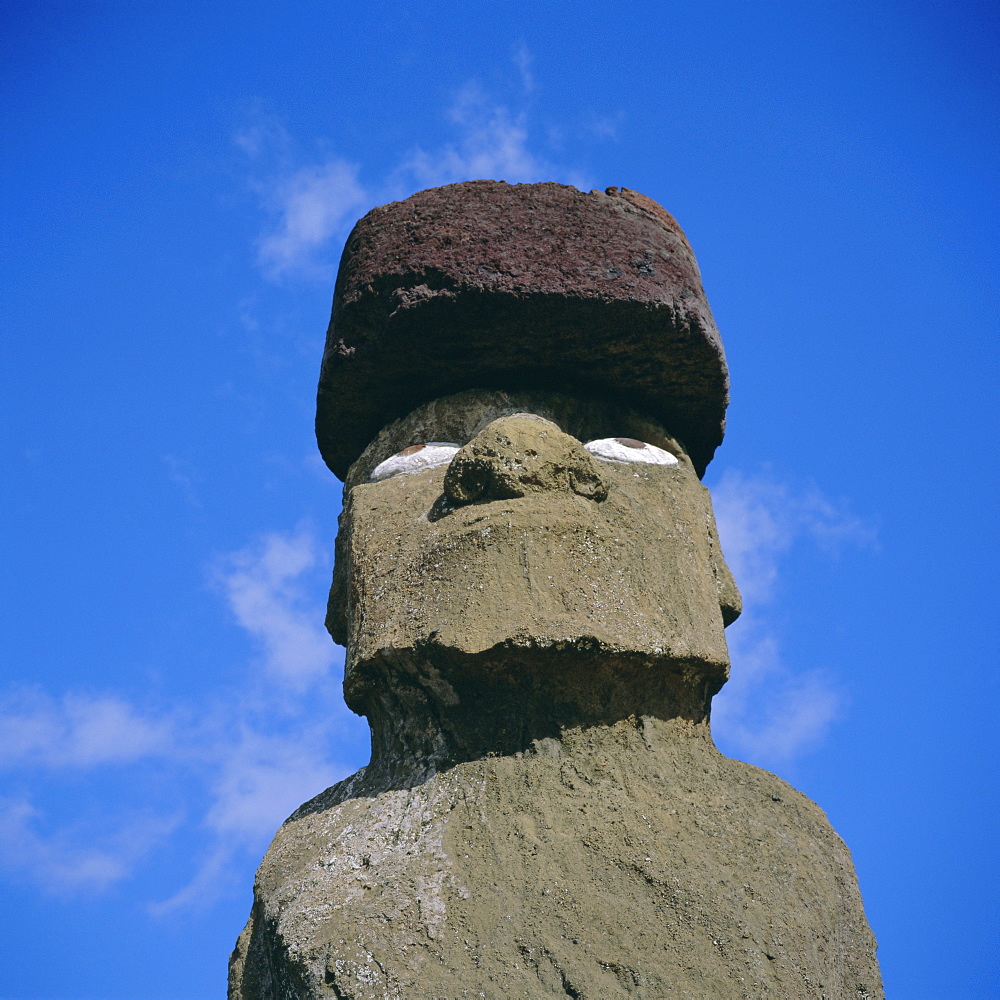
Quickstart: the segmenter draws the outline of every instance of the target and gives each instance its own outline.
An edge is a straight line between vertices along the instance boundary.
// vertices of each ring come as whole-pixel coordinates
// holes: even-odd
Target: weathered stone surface
[[[425,405],[389,427],[368,448],[347,480],[328,625],[336,638],[348,646],[345,692],[351,708],[368,715],[369,696],[379,699],[396,686],[395,656],[404,649],[434,649],[437,670],[456,684],[476,668],[467,661],[492,650],[574,648],[600,654],[638,654],[650,675],[683,662],[718,691],[729,670],[723,624],[738,615],[739,596],[719,550],[709,496],[680,444],[654,422],[617,407],[541,393],[496,393],[474,390]],[[464,446],[449,466],[369,484],[364,475],[395,451],[418,440],[451,441]],[[583,450],[582,444],[617,432],[662,445],[680,456],[677,466],[664,467],[601,461]],[[477,501],[463,504],[448,496],[448,479],[456,479],[477,449],[493,451],[492,461],[507,465],[507,482],[496,482]],[[526,495],[511,498],[516,483]]]
[[[496,419],[453,457],[444,480],[443,493],[446,502],[455,506],[498,500],[514,500],[531,494],[568,493],[599,502],[606,499],[608,490],[598,463],[576,439],[562,432],[554,423],[530,414],[516,414]]]
[[[772,774],[719,755],[702,724],[640,716],[607,726],[572,728],[532,746],[523,754],[478,759],[404,783],[363,771],[303,806],[280,830],[258,874],[254,912],[234,952],[231,996],[243,1000],[310,997],[510,1000],[521,998],[756,1000],[874,1000],[882,995],[872,935],[865,922],[849,853],[817,806]]]
[[[711,699],[729,674],[723,627],[739,613],[739,596],[719,549],[710,501],[682,444],[654,419],[598,398],[472,390],[431,402],[381,430],[348,472],[328,620],[333,635],[348,646],[345,695],[372,727],[372,764],[299,809],[279,831],[258,873],[253,911],[230,962],[231,1000],[542,997],[873,1000],[882,996],[878,967],[849,854],[819,808],[770,773],[720,756],[708,730]],[[449,463],[371,481],[371,472],[392,455],[428,440],[456,447]],[[617,436],[645,441],[676,456],[678,462],[655,465],[603,459],[582,449],[587,442]],[[485,460],[482,490],[465,477]]]
[[[385,424],[438,397],[469,388],[509,389],[530,386],[559,391],[599,390],[607,396],[619,395],[665,424],[684,445],[700,476],[722,438],[728,387],[725,357],[692,250],[676,221],[651,199],[625,188],[585,194],[569,186],[476,181],[429,190],[373,210],[357,224],[346,245],[338,278],[318,393],[317,436],[324,459],[339,478]]]

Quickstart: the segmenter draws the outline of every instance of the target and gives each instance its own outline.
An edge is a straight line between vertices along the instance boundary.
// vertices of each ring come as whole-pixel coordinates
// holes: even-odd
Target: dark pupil
[[[646,446],[644,442],[633,438],[625,437],[616,437],[615,440],[624,446],[635,449],[642,449]]]
[[[408,456],[417,453],[426,447],[424,443],[419,443],[407,447],[401,450],[398,454],[401,456]]]

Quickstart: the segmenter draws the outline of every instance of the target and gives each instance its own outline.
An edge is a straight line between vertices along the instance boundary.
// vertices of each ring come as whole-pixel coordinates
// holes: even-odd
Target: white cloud
[[[532,72],[533,56],[523,40],[513,49],[513,63],[519,74],[522,89],[525,95],[529,95],[535,90],[535,80]]]
[[[17,879],[30,882],[52,893],[63,895],[83,890],[100,891],[130,875],[135,865],[159,841],[169,834],[178,822],[175,817],[135,817],[112,835],[98,836],[99,844],[93,844],[94,834],[72,825],[46,837],[36,829],[44,817],[26,800],[0,799],[0,841],[4,846],[0,854],[0,865]]]
[[[409,177],[419,188],[475,179],[494,179],[518,182],[552,180],[558,171],[529,150],[526,113],[513,113],[505,105],[493,103],[476,84],[472,83],[461,89],[448,113],[448,118],[456,127],[457,141],[430,152],[418,148],[402,164],[398,172]]]
[[[265,109],[259,101],[250,110],[247,123],[233,134],[233,142],[251,159],[276,156],[287,157],[292,146],[291,137],[278,117]]]
[[[730,745],[756,763],[785,763],[820,743],[843,706],[844,700],[834,680],[822,669],[790,670],[783,660],[779,643],[763,619],[751,612],[727,630],[732,664],[732,677],[713,702],[712,721],[715,738],[725,747]]]
[[[73,801],[99,802],[93,814],[103,816],[109,785],[94,786],[114,769],[129,790],[112,801],[129,804],[112,832],[53,807],[44,812],[22,793],[0,800],[0,838],[6,847],[0,862],[9,874],[51,892],[94,892],[129,877],[157,845],[182,836],[195,845],[190,879],[151,908],[160,915],[205,905],[232,888],[245,860],[259,854],[276,828],[297,805],[344,776],[351,768],[338,759],[333,747],[363,742],[363,725],[345,707],[334,665],[340,655],[321,627],[330,558],[307,529],[270,534],[216,562],[211,576],[235,620],[260,649],[239,689],[221,689],[201,704],[176,704],[156,714],[115,695],[70,693],[55,697],[36,690],[11,691],[0,700],[0,762],[14,782],[42,767],[65,775],[77,788]],[[835,688],[818,669],[793,672],[782,663],[778,642],[756,609],[776,594],[782,558],[803,537],[823,545],[869,537],[860,525],[814,491],[797,492],[767,476],[749,477],[730,473],[716,491],[716,508],[724,547],[747,597],[747,616],[729,630],[734,663],[733,679],[716,701],[714,724],[722,739],[755,758],[788,759],[821,738],[841,702]],[[163,803],[137,797],[139,768],[153,768],[150,789],[167,783],[183,791],[164,814]]]
[[[311,733],[297,740],[282,736],[245,733],[243,739],[231,748],[213,783],[213,804],[206,816],[206,824],[221,837],[253,842],[271,834],[302,803],[344,776],[343,769],[332,765],[324,756],[323,740]]]
[[[331,749],[343,735],[364,726],[344,705],[340,682],[331,668],[342,655],[323,628],[325,588],[328,584],[330,558],[307,528],[267,534],[254,544],[217,561],[212,577],[240,626],[259,644],[262,654],[256,664],[259,671],[237,698],[220,698],[191,737],[210,802],[200,820],[204,845],[191,880],[168,898],[150,907],[156,915],[208,904],[230,887],[239,859],[259,854],[280,824],[300,804],[346,775],[350,769],[331,756]],[[303,583],[308,577],[314,585],[308,590]]]
[[[371,198],[358,180],[358,166],[336,157],[331,157],[320,163],[303,166],[276,182],[268,197],[274,213],[278,216],[276,228],[260,239],[258,246],[259,260],[270,277],[280,277],[291,272],[315,273],[322,277],[328,277],[328,268],[316,264],[316,253],[335,237],[343,238],[358,215],[371,205]]]
[[[196,481],[197,477],[190,461],[171,454],[162,455],[162,460],[167,469],[169,479],[179,487],[186,502],[194,508],[201,508],[201,504],[196,487]]]
[[[258,855],[283,821],[301,804],[347,775],[349,769],[328,760],[327,752],[331,731],[336,731],[339,712],[325,701],[328,711],[317,711],[321,721],[296,719],[294,727],[270,734],[245,727],[231,744],[219,747],[210,774],[211,805],[201,821],[205,832],[204,849],[191,879],[165,900],[150,905],[151,913],[162,915],[188,907],[205,908],[231,887],[240,857]]]
[[[20,689],[0,697],[0,767],[39,765],[52,768],[86,769],[104,765],[129,763],[161,752],[171,743],[171,724],[168,720],[145,717],[126,701],[116,696],[93,696],[81,694],[66,694],[58,699],[35,689]]]
[[[797,540],[806,536],[833,554],[845,543],[862,544],[873,541],[873,531],[858,519],[828,500],[814,486],[798,492],[767,474],[750,476],[729,469],[712,492],[719,533],[728,563],[747,602],[752,605],[772,599],[780,559]]]
[[[322,627],[329,558],[306,529],[268,534],[247,548],[218,560],[211,575],[234,617],[261,650],[239,690],[221,689],[199,704],[176,703],[160,714],[143,711],[120,696],[71,693],[56,697],[37,690],[14,690],[0,698],[0,765],[17,784],[42,767],[62,776],[74,787],[72,812],[60,800],[45,813],[24,793],[0,799],[0,868],[51,893],[96,892],[131,875],[156,844],[177,835],[199,844],[189,881],[152,910],[162,913],[211,902],[228,888],[243,859],[258,856],[279,825],[298,805],[346,775],[351,768],[337,761],[332,748],[355,736],[363,725],[345,707],[339,681],[332,668],[340,654]],[[155,789],[167,785],[182,790],[166,816]],[[123,809],[109,833],[110,813]],[[79,815],[88,811],[99,818],[84,822]],[[117,794],[110,790],[125,784],[127,791]]]
[[[320,554],[314,539],[308,531],[301,529],[293,534],[272,534],[265,536],[257,546],[231,555],[221,562],[215,573],[215,581],[224,594],[238,623],[259,641],[264,651],[263,664],[270,677],[299,690],[327,676],[335,657],[334,647],[322,624],[323,616],[305,597],[296,584],[298,578],[315,565]]]
[[[333,154],[313,162],[295,153],[293,140],[273,115],[256,109],[249,124],[234,135],[234,142],[262,174],[252,184],[273,224],[257,242],[258,260],[268,278],[294,277],[330,281],[333,273],[333,249],[346,237],[354,221],[373,206],[404,197],[422,188],[475,179],[505,180],[512,183],[558,180],[585,190],[592,185],[581,171],[561,167],[540,154],[530,132],[528,109],[493,99],[473,80],[458,90],[444,116],[452,126],[453,138],[429,149],[419,145],[401,156],[399,162],[376,181],[362,184],[360,166]],[[531,54],[523,42],[513,50],[512,60],[520,85],[522,104],[535,89]],[[590,129],[591,137],[606,138],[606,134]]]
[[[260,644],[259,674],[237,698],[220,700],[193,737],[210,801],[200,821],[205,845],[192,879],[167,899],[152,906],[153,913],[164,914],[189,906],[206,906],[228,887],[239,858],[259,853],[284,819],[300,804],[345,776],[351,769],[331,758],[331,748],[342,735],[362,725],[345,706],[339,681],[331,669],[342,654],[323,629],[323,600],[311,597],[301,583],[314,569],[324,597],[330,558],[307,529],[301,527],[293,532],[266,534],[253,545],[218,561],[212,576],[240,626]]]
[[[824,670],[813,665],[793,670],[784,664],[779,641],[760,608],[777,597],[782,560],[796,544],[806,539],[832,553],[845,543],[866,544],[873,540],[873,531],[813,488],[798,491],[766,474],[751,476],[729,470],[712,493],[722,547],[744,599],[744,615],[726,631],[732,660],[732,677],[713,703],[713,728],[719,740],[758,762],[785,762],[821,741],[842,707],[843,698],[835,682]]]
[[[594,137],[602,140],[617,141],[619,131],[625,119],[624,113],[619,112],[614,116],[602,115],[596,115],[588,122],[588,129]]]

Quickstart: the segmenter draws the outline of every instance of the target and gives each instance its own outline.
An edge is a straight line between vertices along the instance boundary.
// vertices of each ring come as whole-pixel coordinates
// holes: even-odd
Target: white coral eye
[[[451,443],[429,442],[410,445],[380,463],[371,474],[371,481],[380,481],[401,473],[412,473],[448,463],[459,449],[459,445]]]
[[[591,441],[584,445],[585,449],[597,457],[602,459],[619,462],[653,464],[671,466],[679,464],[677,457],[668,451],[633,438],[623,437],[614,437]]]

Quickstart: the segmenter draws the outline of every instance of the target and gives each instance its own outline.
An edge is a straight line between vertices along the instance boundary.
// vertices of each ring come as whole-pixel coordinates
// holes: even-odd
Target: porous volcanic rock
[[[420,648],[435,658],[435,673],[457,691],[483,670],[479,659],[495,648],[516,662],[517,652],[502,652],[511,642],[521,649],[588,648],[598,662],[602,655],[636,654],[651,685],[682,662],[714,694],[729,675],[724,625],[739,615],[739,596],[719,547],[709,494],[681,445],[658,424],[624,408],[557,394],[471,390],[426,404],[384,428],[351,469],[345,491],[327,625],[336,640],[346,645],[345,694],[351,708],[372,718],[369,707],[401,686],[396,654]],[[365,473],[399,449],[422,439],[464,444],[449,466],[371,483]],[[594,460],[580,444],[619,433],[641,438],[676,453],[678,463],[670,468]],[[448,485],[466,461],[481,450],[493,451],[514,483],[495,476],[487,494],[470,503],[456,503]],[[489,719],[501,726],[505,702],[496,688],[478,717],[468,710],[456,721],[467,744]],[[610,670],[595,666],[592,678],[577,693],[612,697],[596,681]],[[573,488],[574,476],[601,477],[594,489]],[[542,664],[537,668],[553,682],[554,671]],[[538,476],[537,462],[546,465],[552,475]],[[547,692],[538,689],[533,696],[541,707]]]
[[[429,400],[468,388],[510,389],[531,386],[554,390],[600,390],[608,397],[619,395],[662,422],[683,442],[700,476],[722,438],[729,387],[724,353],[690,245],[675,220],[652,199],[623,187],[585,193],[556,183],[518,184],[483,180],[430,189],[371,211],[354,227],[341,260],[319,386],[316,428],[321,454],[340,479],[381,427]]]
[[[577,997],[583,1000],[738,1000],[876,1000],[882,993],[872,934],[865,921],[849,853],[818,807],[775,775],[719,755],[704,724],[639,717],[604,726],[570,728],[558,739],[540,739],[521,754],[482,758],[438,772],[393,777],[375,768],[360,772],[300,808],[279,831],[257,876],[254,911],[232,957],[230,997],[236,1000],[331,997],[346,1000],[503,1000]]]

